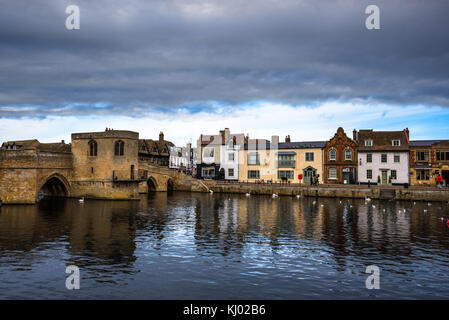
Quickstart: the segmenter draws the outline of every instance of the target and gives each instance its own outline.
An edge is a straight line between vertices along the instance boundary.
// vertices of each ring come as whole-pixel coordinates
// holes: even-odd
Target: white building
[[[224,130],[220,130],[218,135],[201,135],[197,143],[197,177],[202,179],[229,180],[238,180],[239,160],[238,156],[239,152],[238,151],[243,148],[245,139],[244,134],[231,134],[229,129],[225,128]]]
[[[239,175],[238,171],[239,165],[239,159],[238,157],[241,146],[237,142],[236,135],[228,137],[228,141],[225,141],[225,144],[221,146],[220,155],[221,155],[220,164],[220,170],[223,169],[225,174],[225,180],[238,180]]]
[[[358,132],[354,130],[354,138],[358,144],[358,179],[359,183],[364,184],[370,183],[375,184],[380,183],[381,185],[396,184],[409,184],[409,132],[407,128],[402,131],[384,131],[362,130]]]
[[[186,143],[186,147],[178,147],[174,146],[170,147],[169,168],[176,169],[182,169],[187,171],[191,171],[195,167],[196,161],[196,149],[192,148],[190,143]]]

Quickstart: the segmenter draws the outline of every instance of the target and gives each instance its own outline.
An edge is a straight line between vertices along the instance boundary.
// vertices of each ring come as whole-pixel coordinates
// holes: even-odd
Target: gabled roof
[[[36,138],[31,140],[21,140],[4,142],[2,145],[2,149],[14,148],[14,150],[36,150],[44,152],[54,152],[71,153],[71,144],[67,144],[63,142],[53,143],[40,143]]]
[[[165,140],[140,139],[139,139],[139,153],[154,155],[161,156],[169,156],[170,152],[170,147],[175,146],[172,142]]]
[[[372,129],[368,130],[359,130],[357,135],[358,143],[358,151],[374,151],[378,150],[389,151],[402,151],[409,150],[409,143],[408,139],[407,134],[405,130],[401,131],[374,131]],[[370,138],[373,142],[373,146],[365,146],[365,140],[369,140]],[[392,146],[392,140],[400,140],[400,146]]]

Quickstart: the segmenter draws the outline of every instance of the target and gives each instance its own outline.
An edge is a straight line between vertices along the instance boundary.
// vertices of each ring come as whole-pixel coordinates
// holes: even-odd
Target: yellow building
[[[288,135],[284,143],[279,143],[279,137],[273,136],[271,142],[263,139],[257,140],[250,140],[245,144],[244,149],[240,151],[239,160],[239,181],[248,181],[253,182],[257,181],[270,182],[275,182],[288,181],[291,183],[299,183],[298,175],[302,175],[302,183],[310,183],[312,177],[319,174],[319,182],[322,183],[323,171],[323,150],[325,143],[324,141],[303,142],[291,142]]]

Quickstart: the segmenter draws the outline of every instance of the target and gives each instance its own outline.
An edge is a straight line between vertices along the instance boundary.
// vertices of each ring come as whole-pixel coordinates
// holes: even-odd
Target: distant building
[[[353,184],[357,182],[357,143],[346,135],[343,128],[339,127],[333,138],[326,142],[323,152],[324,178],[324,183],[335,184],[341,183],[346,184]]]
[[[169,167],[170,147],[174,147],[174,145],[171,141],[164,140],[164,136],[163,132],[160,132],[158,140],[146,139],[140,139],[138,152],[140,161],[147,161],[150,165],[163,166]]]
[[[441,175],[443,179],[443,186],[449,186],[449,140],[417,140],[413,141],[410,141],[410,185],[421,185],[436,186],[436,176]]]
[[[196,163],[196,155],[195,148],[192,148],[191,143],[187,143],[185,147],[180,147],[172,146],[170,147],[169,168],[182,170],[187,172],[191,172],[193,168]]]
[[[204,135],[202,134],[197,142],[197,163],[196,174],[197,178],[220,180],[237,180],[239,176],[239,150],[242,149],[245,142],[245,138],[244,134],[231,134],[229,129],[225,127],[225,130],[221,130],[218,135]]]
[[[279,142],[279,136],[272,136],[271,142],[265,139],[247,139],[244,149],[240,153],[241,162],[239,180],[246,181],[276,182],[287,181],[299,183],[298,177],[302,175],[301,183],[310,183],[315,176],[319,174],[319,182],[322,182],[322,151],[325,141],[303,142],[291,142],[290,136],[285,137],[285,142]]]
[[[408,128],[401,131],[382,131],[364,130],[354,131],[354,139],[358,144],[358,182],[365,184],[369,182],[374,184],[379,183],[383,185],[392,184],[392,185],[409,183],[409,131]]]

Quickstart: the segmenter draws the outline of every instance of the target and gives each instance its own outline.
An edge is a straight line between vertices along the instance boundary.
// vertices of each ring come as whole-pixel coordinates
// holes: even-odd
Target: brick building
[[[325,143],[323,154],[324,182],[334,184],[338,183],[353,184],[357,183],[357,143],[346,135],[343,128],[339,127],[335,135],[330,140]]]

